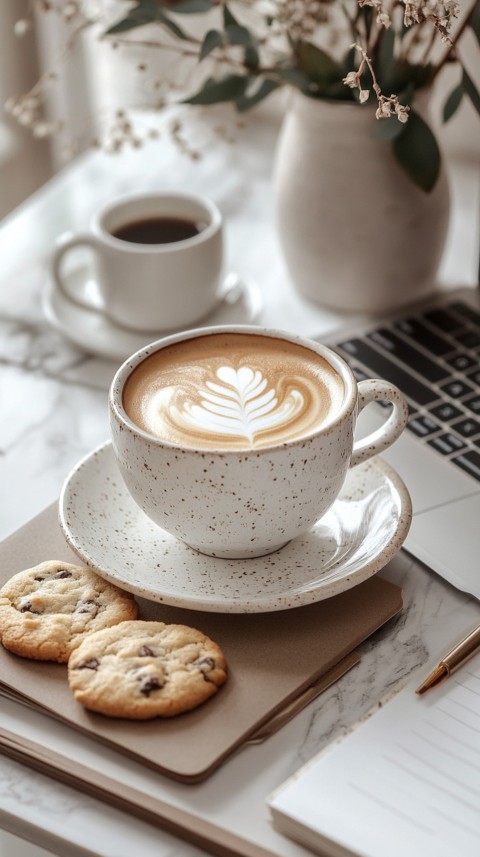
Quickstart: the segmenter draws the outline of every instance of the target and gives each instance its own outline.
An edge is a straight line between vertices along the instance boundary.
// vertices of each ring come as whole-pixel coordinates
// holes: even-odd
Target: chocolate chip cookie
[[[134,719],[149,719],[157,717],[170,717],[195,708],[216,693],[227,677],[226,660],[219,646],[198,630],[187,626],[151,621],[127,621],[88,636],[72,654],[68,663],[68,681],[77,701],[87,708],[111,717]]]
[[[99,577],[92,569],[58,561],[48,561],[13,576],[0,590],[0,640],[5,648],[23,657],[47,661],[67,662],[72,651],[89,633],[111,626],[128,619],[135,619],[138,614],[138,608],[133,596]]]

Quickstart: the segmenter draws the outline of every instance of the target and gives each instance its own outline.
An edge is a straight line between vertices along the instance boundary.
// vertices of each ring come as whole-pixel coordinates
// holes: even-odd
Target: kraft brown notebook
[[[212,699],[193,711],[171,719],[142,722],[111,719],[87,711],[75,701],[67,683],[66,666],[21,658],[0,647],[0,687],[5,694],[62,720],[70,726],[167,775],[183,782],[196,782],[205,778],[236,748],[249,739],[267,737],[292,713],[338,678],[357,661],[356,647],[402,608],[401,588],[377,576],[331,599],[291,610],[261,614],[236,614],[204,613],[170,607],[138,598],[141,618],[188,624],[197,627],[219,643],[225,653],[229,667],[229,680]],[[54,504],[0,544],[0,586],[15,573],[49,559],[82,563],[66,544],[57,519],[57,508]]]

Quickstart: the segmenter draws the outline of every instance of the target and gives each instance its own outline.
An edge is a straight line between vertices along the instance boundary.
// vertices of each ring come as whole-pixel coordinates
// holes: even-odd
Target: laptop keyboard
[[[334,347],[348,361],[358,381],[372,376],[383,378],[398,386],[408,399],[410,412],[408,430],[424,443],[480,482],[480,314],[468,305],[457,300],[436,309],[398,319],[390,324],[382,324],[365,334],[338,342]]]

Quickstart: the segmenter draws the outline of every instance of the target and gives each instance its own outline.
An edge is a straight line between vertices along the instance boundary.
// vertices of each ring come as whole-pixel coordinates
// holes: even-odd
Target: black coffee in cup
[[[113,236],[118,239],[132,243],[147,244],[162,244],[182,241],[196,236],[205,228],[205,224],[181,217],[167,216],[156,216],[126,223],[112,232]]]

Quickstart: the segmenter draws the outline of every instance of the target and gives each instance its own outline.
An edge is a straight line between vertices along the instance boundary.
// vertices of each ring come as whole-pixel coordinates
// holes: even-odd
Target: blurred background
[[[4,216],[66,163],[90,145],[120,109],[148,112],[159,100],[159,80],[168,76],[181,89],[188,90],[198,72],[197,61],[129,45],[127,37],[116,49],[99,38],[101,26],[79,27],[82,12],[114,21],[126,7],[117,0],[85,0],[78,2],[43,0],[2,0],[0,7],[0,217]],[[433,120],[446,155],[474,160],[480,164],[480,137],[478,119],[469,100],[464,98],[458,113],[450,123],[443,126],[440,117],[442,104],[439,96],[433,100]],[[48,127],[44,124],[35,138],[29,125],[32,120],[28,107],[15,120],[4,107],[11,101],[28,92],[39,80],[43,80],[42,91],[46,98]],[[480,80],[480,49],[470,28],[462,37],[462,55],[474,82]],[[284,92],[255,108],[282,113]],[[445,90],[445,77],[451,76],[453,87],[459,70],[447,67],[437,79],[437,89]],[[207,26],[205,15],[189,15],[189,29],[194,31]],[[50,133],[55,124],[62,122],[62,133]],[[141,39],[146,42],[150,31],[147,25]],[[53,72],[56,76],[54,80],[47,77]],[[140,70],[132,75],[132,67]]]

